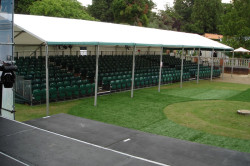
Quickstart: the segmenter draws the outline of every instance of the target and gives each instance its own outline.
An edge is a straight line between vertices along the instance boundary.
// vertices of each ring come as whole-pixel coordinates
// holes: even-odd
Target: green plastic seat
[[[52,101],[56,101],[57,99],[57,89],[55,87],[51,87],[49,90],[49,99]]]
[[[77,85],[73,85],[72,88],[72,93],[73,97],[77,97],[75,98],[79,97],[80,93],[79,92],[79,87]]]
[[[112,90],[116,90],[117,89],[116,82],[115,81],[111,81],[110,84],[111,91]]]
[[[144,78],[144,84],[145,86],[149,86],[149,80],[147,76],[145,77]]]
[[[57,88],[57,84],[54,82],[52,82],[52,84],[51,82],[49,86],[52,87]]]
[[[144,77],[140,77],[140,86],[144,87],[145,86]]]
[[[71,82],[71,86],[76,85],[76,80],[71,80],[70,84]]]
[[[62,78],[61,77],[58,77],[54,80],[58,83],[59,82],[62,82]]]
[[[91,84],[86,84],[86,91],[87,95],[92,95],[94,90],[93,87],[93,85]]]
[[[70,86],[70,82],[68,81],[64,81],[63,83],[64,87]]]
[[[46,79],[43,79],[41,82],[41,88],[46,88]]]
[[[49,78],[49,83],[54,83],[55,82],[55,78]]]
[[[132,79],[126,79],[126,86],[127,88],[131,88],[131,83],[132,85],[131,80]]]
[[[72,98],[73,92],[73,88],[70,86],[66,86],[65,88],[65,92],[66,98]]]
[[[41,90],[42,101],[45,102],[46,100],[46,90],[47,89],[43,88]]]
[[[80,84],[80,93],[83,97],[84,96],[87,94],[86,88],[86,84],[82,84],[81,86]]]
[[[117,90],[120,89],[121,89],[122,85],[121,84],[121,80],[117,80],[115,81]]]
[[[90,83],[88,82],[90,81],[86,79],[84,80],[79,80],[76,82],[82,82],[84,84]]]
[[[140,87],[140,80],[137,76],[134,81],[135,88],[136,87]]]
[[[126,79],[122,79],[121,82],[121,89],[126,89]]]
[[[63,98],[64,100],[66,95],[65,92],[65,88],[63,87],[59,87],[58,90],[58,98],[63,100]]]
[[[33,90],[32,97],[33,101],[36,102],[41,102],[42,97],[41,90],[39,89],[35,89],[37,90]]]
[[[32,89],[33,91],[37,89],[41,89],[41,85],[39,84],[34,84],[33,86],[32,84]]]
[[[80,86],[81,85],[85,83],[81,80],[77,80],[79,81],[76,81],[76,85]]]

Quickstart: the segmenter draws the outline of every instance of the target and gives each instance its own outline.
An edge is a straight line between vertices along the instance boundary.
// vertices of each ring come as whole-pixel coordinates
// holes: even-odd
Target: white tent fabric
[[[65,44],[78,45],[126,45],[149,46],[177,48],[198,48],[212,50],[227,50],[225,51],[234,50],[232,48],[220,43],[206,38],[197,34],[179,32],[141,27],[117,24],[82,20],[41,16],[25,15],[15,14],[14,19],[16,36],[15,41],[16,44],[40,44],[45,43],[49,45],[61,45]]]
[[[245,52],[250,52],[250,51],[242,47],[239,48],[234,50],[234,52],[242,52],[245,53],[243,52],[247,53]]]

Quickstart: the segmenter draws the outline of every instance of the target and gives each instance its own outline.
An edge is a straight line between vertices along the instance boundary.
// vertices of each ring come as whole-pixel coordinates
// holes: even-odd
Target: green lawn
[[[138,90],[134,91],[134,98],[130,99],[130,92],[115,93],[98,97],[98,107],[93,106],[94,101],[93,97],[73,101],[56,103],[51,104],[50,113],[55,114],[62,112],[107,123],[152,133],[196,142],[235,150],[250,153],[250,116],[237,115],[235,109],[250,109],[250,85],[237,84],[202,81],[197,85],[195,81],[184,83],[182,89],[179,88],[179,84],[175,84],[163,86],[160,93],[157,92],[157,87]],[[45,116],[46,112],[45,105],[39,106],[25,106],[16,104],[16,119],[22,121]]]

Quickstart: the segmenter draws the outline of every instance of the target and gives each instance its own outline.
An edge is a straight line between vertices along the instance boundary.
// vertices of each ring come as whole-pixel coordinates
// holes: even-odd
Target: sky
[[[165,5],[168,3],[172,8],[174,0],[153,0],[153,2],[157,5],[157,9],[154,10],[165,10]],[[85,6],[86,6],[92,3],[92,0],[77,0],[80,2]],[[222,3],[230,3],[231,0],[222,0]]]

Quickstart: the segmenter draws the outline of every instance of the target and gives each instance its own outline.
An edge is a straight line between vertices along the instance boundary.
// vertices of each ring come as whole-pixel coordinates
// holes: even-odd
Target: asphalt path
[[[48,117],[29,121],[25,124],[0,118],[0,152],[1,152],[14,158],[18,161],[23,162],[29,165],[106,165],[113,166],[118,165],[143,165],[147,165],[196,166],[235,166],[250,166],[250,154],[191,142],[152,134],[99,122],[69,115],[65,114],[59,114]],[[0,156],[0,161],[2,160]]]

